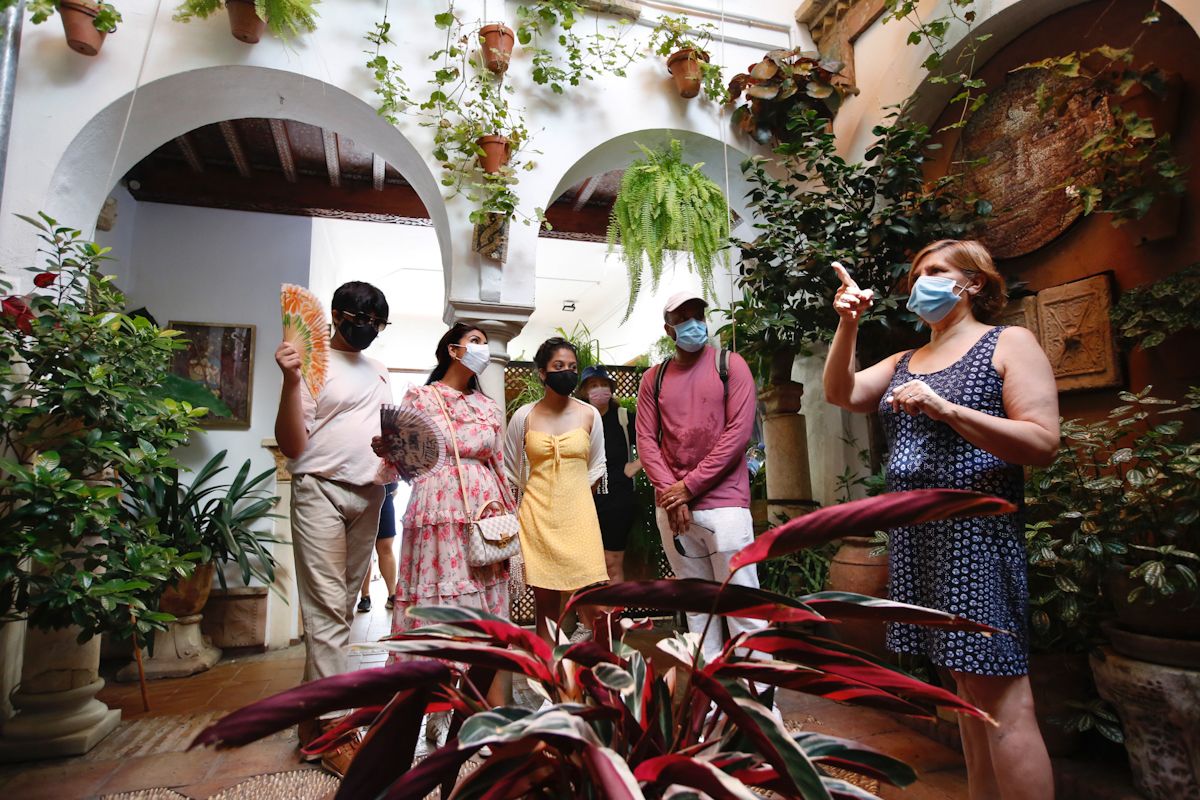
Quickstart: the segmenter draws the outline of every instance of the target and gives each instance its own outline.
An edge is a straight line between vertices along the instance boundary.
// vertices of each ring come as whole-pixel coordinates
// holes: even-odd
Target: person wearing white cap
[[[732,555],[753,540],[748,469],[745,454],[756,416],[756,383],[741,356],[709,346],[704,297],[691,291],[672,294],[664,306],[665,329],[676,345],[675,355],[644,373],[639,389],[636,425],[637,444],[643,467],[656,491],[656,515],[667,558],[677,577],[723,581],[730,575],[729,562]],[[705,659],[716,657],[723,645],[723,631],[715,619],[701,643]],[[731,634],[764,628],[762,621],[739,618],[728,618]],[[742,569],[733,576],[732,583],[758,588],[756,570]],[[689,631],[699,634],[705,630],[708,614],[687,614]]]

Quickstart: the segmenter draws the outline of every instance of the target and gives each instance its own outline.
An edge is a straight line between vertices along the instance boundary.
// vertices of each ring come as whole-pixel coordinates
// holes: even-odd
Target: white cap
[[[681,291],[671,295],[667,300],[663,310],[664,315],[665,315],[677,309],[684,304],[692,300],[699,300],[706,308],[708,304],[701,294],[695,291]]]

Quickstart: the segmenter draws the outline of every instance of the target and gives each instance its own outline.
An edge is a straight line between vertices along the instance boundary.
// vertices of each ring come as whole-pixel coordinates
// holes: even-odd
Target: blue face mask
[[[706,324],[703,320],[689,319],[673,327],[676,335],[675,340],[678,347],[686,352],[699,352],[708,342],[708,333]]]
[[[958,303],[966,287],[961,287],[951,278],[936,276],[920,276],[913,285],[906,307],[927,323],[934,324],[945,318]]]

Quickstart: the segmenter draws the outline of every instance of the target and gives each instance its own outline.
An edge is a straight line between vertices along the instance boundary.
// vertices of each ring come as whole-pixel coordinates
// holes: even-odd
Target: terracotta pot
[[[266,22],[257,15],[254,2],[250,0],[226,0],[225,4],[229,19],[231,31],[233,37],[245,43],[252,44],[259,42],[266,28]]]
[[[160,601],[160,610],[180,618],[199,614],[207,602],[211,590],[214,571],[214,564],[210,562],[198,566],[190,577],[178,581],[170,586],[164,591]]]
[[[59,14],[62,20],[67,41],[72,50],[86,56],[96,56],[100,50],[107,34],[95,28],[94,21],[99,11],[99,5],[85,0],[62,0],[59,9]]]
[[[1179,640],[1200,640],[1200,600],[1194,591],[1181,591],[1169,597],[1162,597],[1145,591],[1137,603],[1128,603],[1128,594],[1141,583],[1130,578],[1131,566],[1119,565],[1106,574],[1105,589],[1113,604],[1116,615],[1116,626],[1132,633]],[[1148,597],[1154,597],[1154,603],[1145,602]]]
[[[1092,653],[1090,663],[1099,694],[1114,706],[1124,729],[1126,749],[1135,787],[1142,796],[1156,800],[1182,800],[1186,798],[1200,798],[1200,740],[1195,733],[1200,730],[1200,672],[1155,664],[1125,657],[1107,648],[1100,648]]]
[[[488,70],[497,75],[502,75],[507,71],[515,40],[513,30],[502,24],[490,24],[480,29],[479,36],[482,46],[485,66]]]
[[[481,168],[487,173],[493,174],[499,172],[502,166],[508,162],[510,155],[509,139],[504,136],[491,135],[478,138],[476,142],[484,151],[484,155],[479,159]]]
[[[708,62],[709,58],[707,53],[689,48],[685,48],[674,53],[668,58],[667,67],[673,78],[681,96],[685,98],[693,98],[700,92],[701,83],[700,61]]]
[[[1030,656],[1030,679],[1035,705],[1036,718],[1049,754],[1054,757],[1069,756],[1079,751],[1083,743],[1083,734],[1077,731],[1069,731],[1053,720],[1065,718],[1072,713],[1070,703],[1087,701],[1091,682],[1087,653],[1035,653]]]
[[[850,592],[887,599],[888,563],[886,554],[873,557],[869,552],[876,546],[866,537],[846,537],[831,560],[828,579],[828,585],[831,590]],[[885,645],[885,623],[862,620],[847,620],[833,626],[839,639],[845,643],[881,657],[890,658],[890,654]]]

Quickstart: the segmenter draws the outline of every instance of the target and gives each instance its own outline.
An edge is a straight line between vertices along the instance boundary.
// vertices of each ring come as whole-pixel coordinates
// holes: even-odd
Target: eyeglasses
[[[336,313],[355,324],[364,324],[371,325],[375,328],[377,332],[383,332],[387,326],[391,324],[389,321],[380,319],[372,315],[337,310]]]

